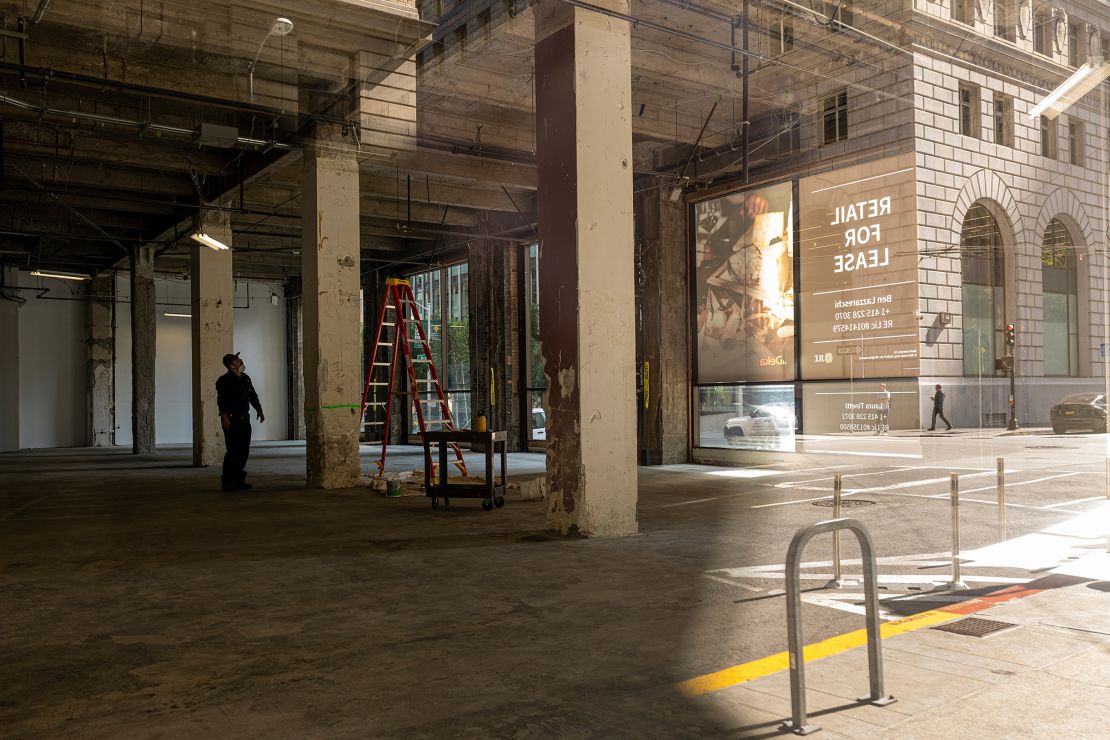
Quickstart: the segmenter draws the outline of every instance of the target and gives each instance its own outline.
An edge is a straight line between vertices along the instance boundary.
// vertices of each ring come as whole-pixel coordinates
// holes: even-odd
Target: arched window
[[[1053,56],[1053,39],[1055,28],[1052,18],[1052,8],[1047,5],[1037,5],[1034,11],[1033,18],[1033,31],[1034,51],[1047,56]]]
[[[963,330],[963,352],[964,374],[970,376],[995,375],[995,360],[1004,354],[1002,335],[1005,324],[1004,261],[1001,229],[994,217],[984,204],[976,203],[971,206],[964,218],[961,239]]]
[[[1058,219],[1052,219],[1044,234],[1042,248],[1042,269],[1044,313],[1044,352],[1046,376],[1075,376],[1079,374],[1078,359],[1078,285],[1076,251],[1071,234],[1065,224]]]

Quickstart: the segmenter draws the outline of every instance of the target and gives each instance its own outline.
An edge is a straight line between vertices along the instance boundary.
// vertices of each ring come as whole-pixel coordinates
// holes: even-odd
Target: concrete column
[[[115,279],[112,274],[95,277],[90,286],[91,299],[89,304],[87,414],[88,442],[91,447],[110,447],[114,442],[114,319]]]
[[[132,354],[132,429],[134,454],[154,454],[156,441],[155,430],[155,370],[156,348],[156,300],[154,278],[154,247],[137,247],[132,249],[130,260]]]
[[[224,452],[223,436],[216,399],[215,382],[226,370],[222,364],[223,355],[233,351],[233,283],[231,250],[214,250],[209,247],[193,244],[190,280],[191,298],[193,465],[201,468],[221,465]],[[197,220],[197,229],[229,247],[233,247],[230,217],[227,212],[205,211]]]
[[[19,449],[19,421],[20,417],[19,378],[19,302],[0,297],[0,409],[4,409],[0,416],[0,452],[15,451]],[[15,286],[18,273],[15,268],[0,266],[3,273],[1,284],[7,286]],[[20,295],[14,291],[13,295]]]
[[[511,377],[508,368],[508,354],[510,350],[509,326],[513,318],[509,297],[508,253],[515,247],[511,243],[479,240],[470,242],[468,260],[468,296],[470,317],[472,416],[486,415],[490,429],[508,430],[512,416]],[[519,435],[515,438],[509,435],[510,448],[519,447]]]
[[[360,473],[358,449],[358,416],[361,397],[361,360],[359,334],[359,289],[360,249],[358,164],[340,136],[319,130],[318,141],[326,146],[305,148],[302,198],[304,243],[302,251],[304,380],[307,446],[307,482],[310,487],[339,488],[354,486]]]
[[[644,465],[688,463],[690,402],[689,391],[689,264],[684,203],[671,201],[664,189],[648,188],[642,196],[640,262],[644,278],[641,312],[643,332],[641,372],[646,371],[645,394],[641,398],[641,450]]]
[[[540,302],[542,344],[548,378],[548,526],[558,531],[600,536],[631,534],[637,531],[634,290],[630,64],[630,31],[628,23],[551,0],[536,5],[536,123],[540,238]],[[627,14],[627,0],[602,3]]]

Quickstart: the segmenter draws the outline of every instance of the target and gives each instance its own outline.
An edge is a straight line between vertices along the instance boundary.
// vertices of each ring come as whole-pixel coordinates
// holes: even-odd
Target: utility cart
[[[423,433],[423,442],[425,449],[425,489],[434,509],[439,507],[439,499],[443,499],[444,506],[449,505],[451,498],[482,498],[482,508],[487,511],[504,505],[507,480],[507,431],[438,430]],[[485,445],[485,483],[450,483],[448,472],[448,447],[461,443],[479,443]],[[500,483],[494,475],[494,456],[499,447],[500,463]],[[436,475],[432,469],[432,459],[438,460]],[[438,454],[433,457],[431,450],[432,445],[438,446]]]

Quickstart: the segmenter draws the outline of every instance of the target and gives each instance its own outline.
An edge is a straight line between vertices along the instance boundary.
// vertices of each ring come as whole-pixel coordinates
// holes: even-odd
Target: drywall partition
[[[276,285],[238,280],[235,285],[234,336],[236,346],[227,348],[229,352],[240,352],[260,395],[267,418],[265,424],[254,423],[254,440],[287,439],[287,397],[284,292]],[[156,438],[158,444],[192,444],[192,420],[190,290],[188,281],[178,276],[156,275],[157,340],[154,364],[156,395]],[[116,445],[131,445],[130,286],[126,274],[117,277],[116,398]],[[271,295],[279,295],[276,306],[271,301]]]
[[[18,308],[18,448],[84,447],[87,443],[86,415],[87,371],[87,283],[35,277],[21,271],[18,276],[19,287],[43,289],[17,291],[27,301]],[[10,352],[10,345],[5,340],[3,352]]]

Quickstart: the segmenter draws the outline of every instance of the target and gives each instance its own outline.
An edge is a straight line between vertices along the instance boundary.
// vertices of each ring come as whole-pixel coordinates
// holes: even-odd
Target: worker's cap
[[[235,353],[233,354],[225,354],[222,359],[223,365],[228,368],[229,368],[234,361],[239,358],[239,353]]]

